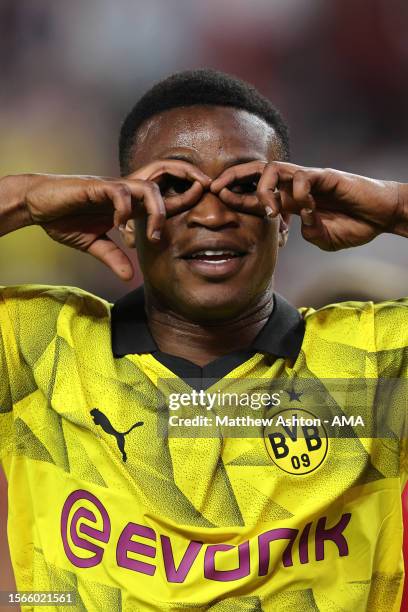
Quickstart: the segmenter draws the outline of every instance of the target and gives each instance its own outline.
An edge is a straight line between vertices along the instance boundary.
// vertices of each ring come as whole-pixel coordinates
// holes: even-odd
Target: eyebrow
[[[265,159],[260,157],[246,156],[241,156],[230,160],[227,162],[224,169],[227,169],[233,166],[250,162],[255,161],[266,161]],[[193,156],[189,156],[188,154],[178,153],[169,153],[171,154],[164,155],[161,159],[168,159],[184,161],[196,165],[196,161]]]

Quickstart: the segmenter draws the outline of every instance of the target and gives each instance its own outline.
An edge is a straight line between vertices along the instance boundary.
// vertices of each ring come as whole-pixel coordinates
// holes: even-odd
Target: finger
[[[277,161],[271,161],[273,162],[268,162],[268,166],[273,167],[278,174],[280,180],[285,180],[283,181],[291,180],[296,172],[310,169],[299,165],[287,162]]]
[[[219,192],[218,197],[228,206],[240,212],[257,215],[261,217],[265,217],[265,210],[264,206],[260,204],[256,194],[240,194],[233,192],[225,187]]]
[[[125,226],[120,229],[122,229],[121,233],[121,237],[124,242],[125,246],[130,249],[135,247],[135,240],[136,228],[135,219],[131,219],[127,221]]]
[[[145,180],[130,180],[125,183],[130,187],[131,194],[134,199],[142,202],[147,214],[147,224],[146,231],[148,239],[154,241],[160,241],[161,233],[166,216],[166,208],[159,188],[157,184],[153,182]]]
[[[212,182],[211,189],[214,192],[220,191],[224,186],[228,185],[228,181],[232,182],[252,175],[259,174],[261,178],[267,167],[271,170],[278,174],[280,179],[286,180],[290,180],[296,170],[302,168],[302,167],[284,162],[269,162],[258,160],[254,160],[254,161],[236,165],[224,171],[216,180]]]
[[[211,178],[204,174],[203,172],[193,165],[186,162],[177,162],[177,163],[166,165],[152,174],[149,180],[155,181],[164,174],[169,174],[179,178],[194,181],[198,181],[204,188],[208,188],[211,183]]]
[[[258,183],[257,190],[257,195],[260,203],[264,208],[267,215],[271,217],[277,216],[279,214],[281,206],[281,199],[276,197],[279,180],[279,172],[277,166],[274,164],[267,164],[264,169],[263,173]]]
[[[315,211],[311,208],[302,208],[300,211],[300,215],[302,223],[305,227],[314,227],[316,224],[317,216]]]
[[[130,194],[127,186],[118,182],[97,179],[85,183],[85,196],[89,204],[93,205],[92,209],[86,206],[78,210],[78,214],[106,215],[109,212],[112,216],[112,223],[118,225],[131,214],[132,207]]]
[[[131,191],[127,185],[123,184],[117,185],[113,184],[107,186],[106,192],[113,204],[114,208],[113,220],[115,228],[125,224],[128,219],[132,216],[133,207],[132,206],[132,195]]]
[[[274,211],[282,209],[281,199],[279,191],[272,193],[269,202],[273,197],[273,208],[269,206],[264,206],[259,200],[257,195],[251,194],[238,194],[227,189],[228,188],[223,188],[218,196],[223,202],[232,208],[242,213],[251,214],[261,217],[265,217],[272,218],[276,216]]]
[[[298,202],[294,205],[295,198],[293,193],[295,178],[298,182],[299,187],[308,193],[312,190],[307,181],[307,179],[311,180],[314,174],[314,171],[301,166],[284,162],[278,162],[274,161],[267,164],[258,184],[257,192],[260,200],[266,206],[274,207],[274,202],[280,202],[274,199],[273,194],[278,190],[280,191],[283,204],[290,204],[290,212],[299,212],[301,206],[311,206],[315,204],[309,196],[305,196],[305,201]],[[281,211],[274,208],[275,217]]]
[[[312,187],[318,178],[316,172],[299,170],[293,175],[292,192],[293,200],[300,206],[304,208],[315,209],[316,205],[312,192]]]
[[[87,252],[91,255],[95,257],[107,266],[121,279],[125,281],[133,279],[134,273],[133,265],[130,260],[123,250],[110,239],[106,233],[105,235],[100,236],[88,247]]]
[[[228,183],[243,177],[258,173],[262,176],[266,169],[279,177],[279,181],[291,181],[296,171],[307,169],[305,167],[287,162],[273,161],[275,162],[266,162],[258,160],[254,160],[254,161],[236,165],[226,170],[215,180],[211,183],[211,189],[214,193],[218,192],[224,187],[228,185]],[[275,188],[279,186],[276,184]]]
[[[129,175],[127,178],[135,178],[145,180],[150,180],[154,181],[164,174],[172,174],[182,179],[186,179],[194,181],[198,181],[206,188],[208,188],[212,180],[196,166],[188,162],[180,160],[157,160],[151,163]]]
[[[223,188],[240,179],[258,174],[261,175],[266,164],[266,162],[257,160],[255,161],[246,163],[238,164],[227,169],[216,179],[211,184],[211,191],[214,193],[219,193]]]
[[[225,186],[219,193],[218,195],[222,201],[228,205],[240,210],[246,207],[250,208],[258,205],[259,204],[257,196],[254,194],[244,194],[236,193],[230,190]]]
[[[143,201],[147,215],[147,223],[146,232],[149,239],[153,241],[158,241],[161,237],[161,233],[166,217],[166,208],[158,186],[154,183],[146,182],[144,186],[145,191]]]
[[[199,201],[203,194],[204,190],[202,184],[196,180],[190,188],[183,193],[173,196],[169,196],[164,199],[167,216],[170,217],[194,206]]]
[[[323,223],[320,214],[315,210],[308,208],[304,208],[300,210],[301,224],[301,232],[304,239],[324,250],[332,250],[332,241],[327,229]]]

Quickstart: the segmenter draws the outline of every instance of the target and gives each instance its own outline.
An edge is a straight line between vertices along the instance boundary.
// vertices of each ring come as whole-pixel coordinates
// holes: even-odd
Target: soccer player
[[[53,591],[53,609],[65,609],[64,593],[75,592],[77,610],[182,611],[398,610],[403,585],[401,494],[408,466],[402,425],[407,410],[405,394],[382,395],[379,380],[405,382],[408,372],[408,299],[334,304],[318,310],[294,307],[272,289],[278,250],[286,244],[291,213],[301,216],[303,237],[324,251],[357,247],[386,232],[408,237],[408,186],[328,169],[308,168],[289,163],[288,133],[279,113],[254,88],[232,77],[208,70],[176,74],[155,86],[140,99],[123,124],[120,141],[121,178],[39,175],[8,176],[0,180],[1,235],[37,223],[55,240],[96,256],[123,280],[131,278],[134,270],[123,250],[106,235],[115,226],[128,246],[136,247],[145,284],[114,303],[72,287],[27,285],[2,288],[0,309],[1,351],[0,456],[8,481],[9,508],[8,537],[19,591]],[[244,427],[235,434],[206,435],[204,426],[187,436],[170,435],[168,397],[157,388],[162,384],[179,397],[201,391],[269,388],[276,379],[280,382],[265,413],[280,418],[249,436]],[[368,435],[358,422],[351,422],[347,400],[363,380],[369,383],[359,405],[367,422],[391,398],[380,435]],[[346,418],[345,435],[330,436],[329,426],[319,421],[311,390],[324,393],[330,407]],[[325,380],[345,381],[347,393],[331,391]],[[207,417],[228,413],[223,406],[205,411]],[[35,608],[39,595],[31,593],[27,609]]]

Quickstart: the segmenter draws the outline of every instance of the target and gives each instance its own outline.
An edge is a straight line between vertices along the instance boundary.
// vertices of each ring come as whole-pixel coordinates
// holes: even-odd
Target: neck
[[[267,321],[273,309],[273,294],[272,289],[268,288],[255,305],[239,315],[226,321],[202,322],[198,323],[183,317],[170,309],[164,308],[154,300],[146,296],[147,314],[150,330],[160,350],[166,353],[186,359],[202,367],[217,358],[237,350],[248,348]]]

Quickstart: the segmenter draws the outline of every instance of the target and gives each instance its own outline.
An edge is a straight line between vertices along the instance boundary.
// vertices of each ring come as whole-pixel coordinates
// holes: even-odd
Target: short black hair
[[[282,160],[290,160],[288,128],[281,115],[268,99],[261,94],[255,87],[244,81],[225,73],[209,69],[200,69],[179,72],[167,77],[156,84],[143,95],[126,117],[121,127],[119,143],[119,153],[120,169],[123,176],[129,172],[130,156],[136,133],[144,121],[157,114],[170,109],[183,106],[204,105],[233,107],[244,110],[261,118],[274,129],[280,141],[281,149],[280,153]]]

